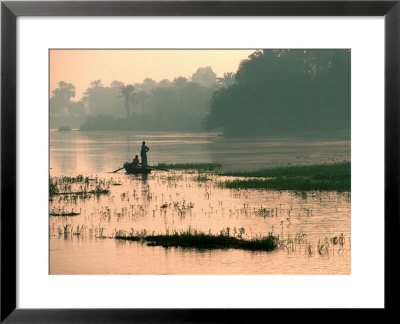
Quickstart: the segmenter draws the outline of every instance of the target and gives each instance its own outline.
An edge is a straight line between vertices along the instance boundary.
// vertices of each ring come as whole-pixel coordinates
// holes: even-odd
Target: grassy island
[[[244,239],[239,236],[235,237],[230,235],[229,232],[223,231],[218,235],[188,230],[184,232],[176,232],[172,234],[158,235],[147,235],[146,233],[126,234],[122,232],[117,232],[114,239],[123,240],[145,242],[149,246],[161,246],[166,248],[171,247],[206,249],[238,249],[256,251],[271,251],[277,248],[279,238],[271,234],[267,236],[248,239]]]
[[[221,173],[219,175],[230,176],[248,177],[252,179],[228,180],[220,182],[221,187],[243,189],[265,189],[288,190],[308,191],[313,190],[325,190],[342,192],[351,190],[351,162],[341,162],[343,163],[324,164],[318,165],[285,167],[259,170],[255,171],[241,171]]]

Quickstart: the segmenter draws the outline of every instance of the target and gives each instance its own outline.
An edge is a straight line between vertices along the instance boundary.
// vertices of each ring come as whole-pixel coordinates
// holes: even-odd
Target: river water
[[[80,213],[75,216],[49,216],[50,262],[50,274],[351,274],[351,193],[317,192],[302,194],[288,191],[223,189],[217,185],[224,178],[213,174],[198,174],[196,170],[173,171],[154,171],[147,176],[126,175],[122,170],[117,173],[111,173],[139,152],[141,142],[145,140],[150,149],[148,156],[149,164],[169,163],[217,162],[223,164],[224,169],[239,169],[246,170],[282,166],[315,164],[350,160],[350,141],[322,141],[299,139],[225,139],[216,133],[181,133],[161,132],[157,133],[113,132],[59,132],[51,130],[50,135],[50,175],[54,177],[83,175],[90,178],[89,188],[94,188],[98,185],[109,188],[110,193],[83,199],[71,196],[55,196],[49,203],[50,213],[73,212]],[[272,252],[253,252],[238,250],[201,250],[176,248],[150,247],[142,243],[116,240],[112,238],[116,231],[144,231],[160,234],[190,229],[217,234],[228,227],[232,233],[244,229],[243,237],[248,238],[273,233],[282,239],[281,247]],[[72,189],[81,190],[78,183]]]

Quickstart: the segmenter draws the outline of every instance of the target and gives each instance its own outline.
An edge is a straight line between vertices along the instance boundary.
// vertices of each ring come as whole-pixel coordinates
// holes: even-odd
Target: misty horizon
[[[115,79],[128,84],[138,84],[149,78],[159,82],[165,79],[172,80],[180,76],[188,78],[200,67],[210,66],[214,70],[218,77],[222,77],[224,73],[233,72],[238,68],[240,61],[247,58],[254,50],[187,50],[183,49],[179,50],[146,50],[142,49],[136,50],[108,50],[72,49],[66,50],[50,49],[50,95],[61,80],[76,85],[76,99],[80,100],[91,81],[101,79],[105,85],[110,85]]]

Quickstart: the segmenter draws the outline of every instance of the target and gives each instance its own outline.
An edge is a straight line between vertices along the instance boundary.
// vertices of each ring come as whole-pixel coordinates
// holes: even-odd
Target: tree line
[[[116,80],[106,87],[101,80],[94,80],[84,92],[81,100],[73,101],[77,91],[73,85],[62,80],[52,92],[50,100],[50,124],[78,121],[81,130],[179,130],[183,131],[220,130],[226,136],[318,136],[322,134],[341,134],[350,135],[351,74],[350,57],[350,50],[257,50],[240,63],[237,72],[226,73],[218,79],[211,67],[201,67],[189,78],[180,76],[171,80],[166,79],[158,82],[148,78],[137,84],[126,84]]]
[[[213,92],[218,88],[230,85],[233,79],[233,74],[227,74],[222,78],[217,78],[211,67],[201,67],[189,78],[180,76],[172,80],[164,79],[159,82],[147,77],[142,83],[132,84],[126,84],[117,80],[111,82],[109,86],[105,86],[101,80],[94,80],[84,92],[80,101],[73,101],[77,91],[73,85],[63,81],[59,82],[57,88],[53,90],[50,100],[50,120],[55,125],[64,123],[74,118],[79,120],[79,126],[81,130],[203,130],[202,123],[209,111],[210,100]]]
[[[350,131],[350,109],[351,99],[350,50],[258,50],[250,55],[248,59],[242,61],[235,76],[235,83],[228,87],[220,89],[213,93],[210,108],[210,112],[204,123],[206,129],[222,129],[225,135],[234,136],[285,136],[300,135],[337,134],[341,133],[349,135]]]

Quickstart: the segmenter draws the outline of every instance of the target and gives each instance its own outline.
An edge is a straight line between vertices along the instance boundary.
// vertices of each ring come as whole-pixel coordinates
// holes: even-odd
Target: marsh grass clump
[[[173,174],[174,175],[168,175],[165,179],[168,181],[176,181],[183,180],[183,175],[179,174],[181,175],[177,175]]]
[[[213,180],[211,179],[205,175],[203,174],[198,174],[198,176],[193,178],[194,181],[202,182],[211,181]]]
[[[58,226],[57,231],[59,235],[64,235],[65,239],[66,238],[71,234],[72,236],[72,224],[64,224],[66,225]]]
[[[330,243],[328,238],[324,238],[323,240],[319,239],[318,243],[317,250],[320,255],[328,255],[329,253]]]
[[[253,171],[232,171],[228,172],[220,173],[220,175],[229,176],[252,177],[269,177],[267,178],[276,177],[302,177],[318,179],[330,179],[343,177],[347,177],[351,175],[351,162],[341,162],[339,163],[321,164],[317,165],[301,166],[295,166],[264,169]]]
[[[259,179],[237,180],[227,181],[219,183],[219,186],[227,188],[238,189],[265,189],[284,190],[307,191],[319,190],[326,191],[349,191],[351,187],[350,184],[350,180],[336,181],[323,181],[297,177],[296,178],[278,177],[279,178],[265,179]]]
[[[79,175],[75,177],[63,176],[57,180],[61,183],[78,183],[83,182],[88,183],[89,181],[89,177],[84,177],[83,175]]]
[[[223,173],[219,175],[230,176],[250,177],[253,179],[229,180],[220,182],[219,186],[228,188],[239,189],[264,189],[287,190],[293,190],[300,193],[306,197],[305,191],[319,190],[345,192],[351,191],[351,162],[344,162],[342,163],[326,164],[306,166],[296,166],[281,168],[266,169],[255,171],[243,171]]]
[[[137,241],[141,242],[145,241],[148,234],[146,230],[138,231],[133,230],[135,229],[130,229],[132,230],[128,233],[124,230],[116,230],[114,236],[115,239],[120,240]]]
[[[110,186],[115,184],[116,182],[112,180],[107,181],[96,178],[94,179],[80,175],[76,177],[63,176],[61,177],[49,177],[49,196],[51,201],[55,195],[65,196],[66,195],[72,195],[71,198],[76,201],[76,197],[77,198],[83,199],[90,198],[91,193],[97,196],[103,194],[110,194]]]
[[[87,187],[89,183],[89,177],[84,177],[83,175],[79,175],[75,177],[64,176],[60,177],[53,177],[49,176],[49,195],[52,196],[59,194],[63,194],[63,192],[70,192],[72,187],[75,186],[80,183],[82,184],[81,186]]]
[[[270,233],[268,236],[249,239],[243,239],[242,236],[244,232],[244,229],[240,229],[237,236],[232,236],[230,228],[222,229],[218,235],[210,233],[206,233],[189,228],[185,231],[175,231],[170,234],[168,233],[164,235],[143,235],[142,232],[138,234],[132,233],[125,235],[119,231],[115,238],[116,239],[146,242],[148,246],[161,246],[166,248],[173,247],[205,249],[238,249],[256,251],[271,251],[277,248],[279,238]]]
[[[85,234],[87,227],[84,225],[81,226],[77,225],[75,232],[72,233],[73,235],[80,236],[84,234]]]
[[[49,195],[50,197],[60,192],[59,191],[57,184],[54,180],[53,177],[49,177]]]
[[[265,218],[267,217],[271,217],[275,216],[275,209],[270,209],[261,207],[260,209],[256,210],[256,214]]]
[[[222,164],[218,163],[182,163],[174,164],[162,163],[158,163],[157,167],[162,168],[168,169],[183,170],[209,170],[207,171],[219,170],[222,168]]]
[[[107,194],[110,193],[110,190],[106,188],[103,188],[99,185],[97,185],[95,189],[89,192],[92,193],[93,193],[97,195],[103,194]]]
[[[59,208],[61,207],[56,208],[54,207],[49,213],[50,216],[75,216],[80,215],[80,212],[74,212],[74,209],[71,210],[73,211],[65,211],[64,208]]]
[[[72,211],[70,212],[63,212],[59,213],[55,212],[50,212],[50,216],[76,216],[81,214],[79,213],[77,213]]]
[[[330,239],[330,243],[334,245],[338,245],[338,244],[342,247],[344,246],[345,242],[345,238],[343,233],[340,234],[342,235],[333,237]]]

